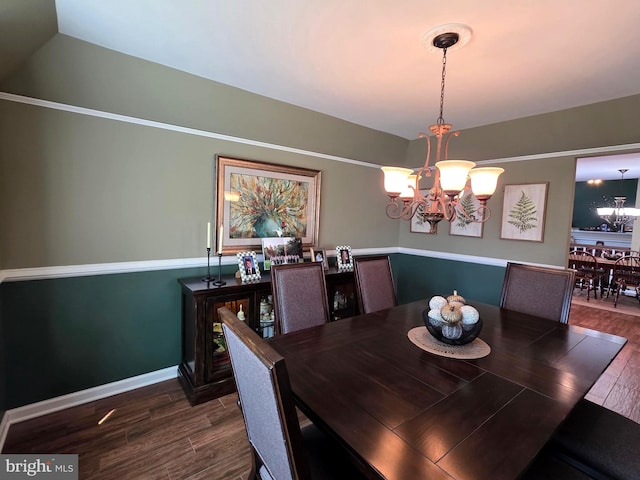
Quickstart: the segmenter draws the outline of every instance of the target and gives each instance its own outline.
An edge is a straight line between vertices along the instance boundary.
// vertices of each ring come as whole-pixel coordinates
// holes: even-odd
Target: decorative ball
[[[447,299],[441,296],[434,296],[430,299],[429,304],[429,308],[433,310],[434,309],[440,310],[441,308],[447,304]]]
[[[453,294],[447,297],[447,302],[451,303],[454,302],[458,302],[462,304],[466,304],[464,297],[463,297],[459,295],[458,294],[456,290],[454,290]]]
[[[430,318],[436,320],[440,322],[443,322],[442,315],[441,317],[440,309],[431,309],[430,311],[429,309],[428,315]]]
[[[479,313],[473,306],[465,305],[460,308],[462,313],[462,323],[466,325],[471,325],[477,323],[479,319]]]
[[[462,313],[460,307],[454,304],[448,304],[441,308],[440,313],[444,321],[448,323],[453,324],[460,322],[462,319]]]
[[[442,336],[450,340],[457,340],[462,336],[463,330],[460,324],[444,324],[441,329]]]

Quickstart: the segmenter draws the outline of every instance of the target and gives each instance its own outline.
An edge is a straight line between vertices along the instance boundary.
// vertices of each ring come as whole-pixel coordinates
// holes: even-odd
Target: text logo
[[[57,480],[78,480],[78,455],[70,454],[32,454],[28,455],[14,454],[0,455],[0,480],[38,479]]]

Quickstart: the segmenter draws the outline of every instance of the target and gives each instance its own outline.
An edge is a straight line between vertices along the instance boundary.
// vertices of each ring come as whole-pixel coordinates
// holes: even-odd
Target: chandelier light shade
[[[413,173],[413,170],[405,168],[395,167],[381,167],[384,173],[384,189],[391,195],[398,196],[407,189],[409,176]]]
[[[440,161],[435,164],[440,174],[440,185],[444,194],[452,196],[458,195],[464,188],[467,182],[467,178],[470,170],[475,167],[475,163],[473,162],[462,160],[448,160],[444,161]]]
[[[624,231],[624,226],[631,222],[635,218],[640,216],[640,208],[623,207],[626,200],[626,196],[615,196],[614,201],[615,207],[601,207],[597,208],[597,214],[606,221],[622,231]],[[620,169],[618,170],[621,174],[621,181],[624,181],[624,175],[629,169]]]
[[[436,139],[434,168],[430,166],[432,135],[420,133],[420,138],[427,138],[427,154],[424,165],[416,171],[405,168],[385,166],[381,167],[384,174],[384,187],[389,198],[386,209],[387,217],[408,220],[419,214],[431,227],[430,233],[435,233],[438,222],[444,218],[448,221],[453,221],[459,213],[471,222],[484,222],[488,220],[491,213],[486,203],[496,190],[498,177],[505,170],[497,167],[474,168],[475,162],[463,160],[447,160],[448,143],[451,138],[459,135],[459,131],[449,132],[453,125],[444,122],[443,113],[447,50],[457,44],[461,38],[464,43],[468,42],[471,36],[471,29],[465,25],[453,24],[438,27],[425,34],[425,38],[432,38],[431,31],[436,33],[428,46],[443,51],[440,104],[440,115],[437,120],[429,129]],[[463,191],[470,191],[478,198],[480,205],[474,215],[469,215],[465,209],[457,208]],[[433,176],[432,186],[421,186],[421,182]],[[427,193],[422,193],[421,188]]]

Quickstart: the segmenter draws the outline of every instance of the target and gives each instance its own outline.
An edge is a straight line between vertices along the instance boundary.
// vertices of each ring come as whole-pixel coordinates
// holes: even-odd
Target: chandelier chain
[[[445,83],[446,71],[446,58],[447,50],[446,46],[443,50],[442,70],[441,79],[441,84],[440,107],[440,112],[439,116],[437,120],[437,124],[440,125],[444,124],[443,112],[444,100]]]

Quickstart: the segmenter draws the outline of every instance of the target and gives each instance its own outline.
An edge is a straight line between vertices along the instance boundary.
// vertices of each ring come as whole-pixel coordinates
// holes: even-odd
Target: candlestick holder
[[[201,280],[204,281],[209,282],[213,281],[213,278],[210,273],[210,255],[211,249],[212,248],[208,247],[206,248],[207,252],[207,275]]]
[[[226,284],[226,281],[221,280],[221,262],[222,254],[220,251],[218,254],[218,279],[212,283],[216,286],[221,286]]]

